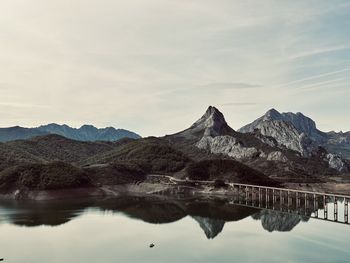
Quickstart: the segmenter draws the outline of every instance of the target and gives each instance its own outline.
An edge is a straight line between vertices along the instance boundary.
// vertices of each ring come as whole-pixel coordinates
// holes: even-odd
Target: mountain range
[[[11,140],[29,139],[33,137],[51,134],[55,134],[63,136],[70,139],[81,141],[115,141],[124,138],[132,138],[137,139],[142,137],[134,132],[122,129],[116,129],[112,127],[101,128],[97,128],[91,125],[84,125],[79,128],[73,128],[67,125],[60,125],[53,123],[52,124],[44,125],[34,128],[26,128],[18,126],[7,128],[0,128],[0,142],[13,141]]]
[[[186,178],[200,180],[215,180],[219,179],[231,182],[275,186],[280,186],[287,183],[325,183],[349,173],[350,163],[342,155],[330,150],[334,145],[336,149],[348,147],[347,134],[325,133],[318,130],[314,122],[300,113],[280,113],[275,110],[270,110],[262,117],[237,131],[230,127],[222,114],[217,108],[210,106],[203,115],[187,129],[174,134],[162,137],[132,138],[124,138],[117,141],[104,140],[97,136],[98,129],[90,127],[75,129],[59,126],[59,129],[45,127],[45,133],[55,133],[64,130],[64,134],[45,134],[23,140],[8,141],[0,144],[0,190],[9,192],[21,189],[35,189],[39,190],[65,188],[73,188],[85,186],[98,188],[104,185],[110,185],[136,183],[146,180],[148,174],[171,175],[178,178]],[[80,140],[68,138],[74,136],[67,131],[80,131]],[[93,136],[99,140],[83,141],[88,138],[92,140]]]
[[[328,137],[329,135],[316,129],[315,123],[310,119],[299,113],[295,114],[289,113],[285,114],[281,114],[274,110],[270,110],[262,117],[250,124],[236,131],[231,128],[227,123],[223,115],[217,108],[210,106],[204,115],[188,129],[173,135],[164,137],[178,145],[184,144],[188,146],[189,144],[212,154],[217,154],[230,157],[263,172],[280,176],[291,174],[320,174],[328,173],[328,168],[333,169],[341,173],[345,173],[349,171],[348,162],[341,155],[328,152],[324,146],[328,146],[332,142],[339,141],[334,139],[336,135],[332,134],[333,141]],[[347,147],[347,140],[341,140],[343,147]]]

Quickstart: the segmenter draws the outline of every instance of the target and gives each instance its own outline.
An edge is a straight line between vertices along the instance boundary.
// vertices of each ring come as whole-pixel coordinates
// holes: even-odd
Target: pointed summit
[[[230,130],[232,130],[228,125],[225,120],[224,116],[216,107],[210,106],[209,106],[204,115],[198,120],[190,127],[190,130],[192,130],[195,132],[204,131],[204,135],[212,136],[214,137],[215,136],[222,135],[226,133]]]
[[[205,113],[194,125],[197,123],[206,122],[207,125],[210,126],[223,125],[223,124],[227,125],[224,116],[217,108],[213,106],[209,106]]]
[[[220,118],[224,119],[224,117],[222,113],[215,107],[213,106],[209,106],[205,113],[202,117],[202,118],[205,117],[209,118],[210,117],[214,115]]]
[[[279,113],[277,110],[273,108],[269,110],[265,113],[264,118],[265,116],[265,118],[274,120],[282,118],[281,117],[280,111]]]
[[[213,137],[221,135],[225,135],[234,132],[232,128],[229,127],[225,120],[224,116],[217,108],[213,106],[209,106],[203,116],[198,120],[189,128],[181,132],[176,134],[177,135],[187,137],[193,137],[211,136]]]

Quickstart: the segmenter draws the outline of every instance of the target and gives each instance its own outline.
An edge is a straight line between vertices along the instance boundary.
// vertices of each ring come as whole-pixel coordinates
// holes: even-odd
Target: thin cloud
[[[197,86],[200,88],[219,89],[252,89],[262,87],[261,85],[252,84],[240,82],[218,82],[214,83],[211,83],[204,85]]]
[[[166,90],[159,91],[155,93],[154,92],[154,96],[158,96],[167,94],[176,93],[186,92],[187,94],[189,91],[198,92],[203,91],[208,92],[206,91],[225,90],[237,90],[252,89],[256,88],[263,87],[262,85],[252,84],[240,82],[212,82],[214,83],[210,83],[202,85],[196,85],[191,87],[185,86],[178,88],[174,88]]]
[[[22,108],[46,108],[49,106],[47,105],[31,104],[22,103],[10,102],[0,102],[0,107],[5,107]]]
[[[304,52],[294,55],[288,57],[289,60],[293,60],[302,59],[313,56],[333,52],[341,51],[345,50],[350,49],[350,45],[340,45],[342,46],[329,47],[325,48],[321,48],[305,52]]]
[[[336,83],[339,82],[350,79],[350,76],[346,76],[348,77],[339,78],[325,81],[314,83],[312,84],[299,87],[296,89],[304,89],[302,90],[309,89],[314,89],[321,88],[330,84]]]
[[[230,102],[232,103],[228,103],[220,104],[220,106],[253,106],[258,104],[259,103],[251,102]]]
[[[334,71],[317,75],[316,75],[309,77],[285,83],[275,86],[279,88],[280,88],[289,86],[295,84],[301,83],[316,79],[327,77],[333,75],[334,75],[345,72],[350,71],[350,68],[345,68],[345,69]]]

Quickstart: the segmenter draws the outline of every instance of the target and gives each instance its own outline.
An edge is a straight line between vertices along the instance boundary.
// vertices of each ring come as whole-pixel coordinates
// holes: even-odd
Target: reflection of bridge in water
[[[230,198],[230,203],[252,207],[272,210],[303,215],[318,219],[340,223],[349,224],[348,203],[350,199],[350,196],[313,192],[297,190],[279,188],[242,184],[231,183],[230,186],[235,194]]]
[[[228,193],[227,197],[230,201],[231,204],[242,205],[248,207],[272,210],[294,214],[339,223],[350,224],[348,205],[350,198],[350,196],[335,194],[298,190],[292,189],[271,187],[255,185],[234,183],[228,183],[230,192],[233,192],[233,195]],[[162,176],[162,179],[167,178],[171,184],[178,184],[177,190],[181,190],[181,185],[185,184],[186,186],[195,187],[202,185],[214,185],[216,181],[186,180],[176,178],[169,176]],[[159,178],[159,175],[152,175],[149,177]]]

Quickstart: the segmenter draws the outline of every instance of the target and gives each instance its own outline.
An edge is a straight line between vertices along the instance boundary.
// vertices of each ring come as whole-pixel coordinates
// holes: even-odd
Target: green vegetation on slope
[[[122,162],[116,163],[110,165],[99,167],[89,167],[84,169],[87,173],[91,181],[94,186],[107,185],[116,185],[134,183],[140,182],[145,180],[147,172],[146,172],[144,167],[143,167],[138,164],[130,162]]]
[[[24,140],[12,141],[5,144],[15,149],[19,149],[48,162],[53,161],[63,161],[69,163],[75,163],[86,159],[92,156],[104,152],[109,151],[114,148],[114,143],[106,142],[84,142],[72,140],[58,135],[49,135],[32,138],[28,140]]]
[[[44,161],[41,158],[29,153],[22,149],[15,147],[13,147],[4,143],[0,143],[0,171],[1,171],[12,166],[24,164],[35,163],[39,163]]]
[[[127,143],[113,150],[93,157],[87,160],[84,164],[99,164],[121,162],[128,162],[138,164],[145,171],[151,173],[173,173],[183,169],[190,160],[188,157],[181,152],[173,148],[167,143],[159,139],[153,138],[147,138]]]
[[[255,170],[241,163],[234,160],[222,159],[213,159],[211,160],[205,160],[194,163],[192,163],[187,167],[186,171],[189,178],[195,180],[212,180],[221,179],[227,181],[239,183],[275,186],[279,184],[276,181],[272,180],[262,173]]]
[[[21,189],[25,188],[41,190],[54,189],[73,188],[92,185],[86,173],[81,169],[62,162],[54,162],[47,164],[30,164],[15,166],[5,170],[0,173],[0,189],[6,190],[15,189]]]
[[[233,182],[274,185],[276,182],[263,174],[241,163],[228,158],[210,154],[202,151],[186,147],[180,147],[181,143],[175,143],[169,140],[151,137],[137,140],[123,140],[115,143],[99,142],[83,142],[71,140],[57,135],[50,135],[27,140],[15,141],[0,145],[0,190],[21,189],[35,189],[40,190],[84,187],[88,186],[97,187],[103,185],[113,185],[135,183],[145,180],[147,174],[157,173],[162,174],[176,174],[200,180],[213,180],[220,179]]]

